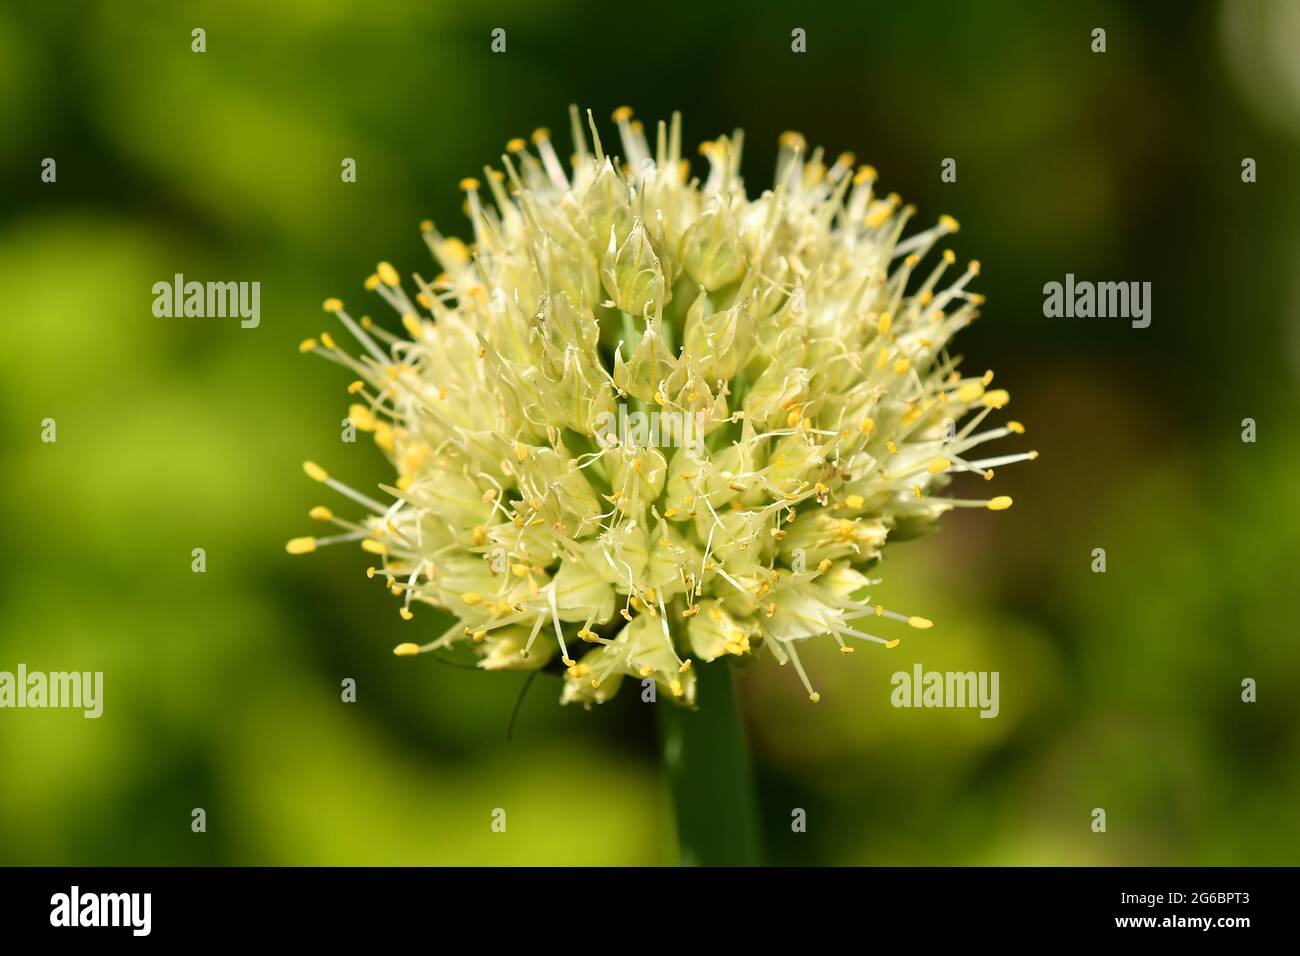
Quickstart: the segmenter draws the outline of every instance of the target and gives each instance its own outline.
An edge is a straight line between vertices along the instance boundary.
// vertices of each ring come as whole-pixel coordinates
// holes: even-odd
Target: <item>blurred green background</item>
[[[299,469],[311,457],[360,488],[390,477],[372,445],[340,443],[347,374],[295,352],[298,341],[327,327],[321,299],[362,300],[361,282],[379,259],[428,273],[418,220],[464,235],[456,184],[539,124],[564,132],[570,101],[606,119],[623,102],[649,121],[683,109],[689,143],[743,126],[751,192],[769,184],[778,133],[793,127],[830,151],[852,150],[929,220],[946,211],[962,220],[957,254],[982,259],[985,316],[957,341],[972,369],[994,368],[1041,459],[999,473],[1014,510],[953,514],[939,534],[886,552],[884,598],[938,623],[895,651],[840,657],[829,640],[805,657],[824,700],[811,707],[794,675],[768,661],[746,672],[744,694],[770,860],[787,864],[1289,864],[1300,862],[1300,668],[1294,612],[1300,539],[1297,379],[1300,375],[1300,2],[1092,3],[650,4],[304,0],[227,2],[0,5],[0,318],[0,426],[4,572],[0,577],[0,669],[104,670],[105,714],[98,722],[69,711],[0,711],[0,864],[648,864],[673,862],[672,822],[656,761],[653,710],[630,691],[591,713],[558,707],[558,682],[538,677],[507,743],[505,726],[524,679],[393,658],[392,645],[432,631],[429,614],[405,625],[355,548],[290,559],[284,540],[313,531],[305,510],[327,500]],[[920,659],[929,670],[999,670],[1002,715],[891,709],[889,675]],[[153,317],[151,284],[180,272],[193,279],[261,281],[262,323]],[[1065,277],[1153,282],[1153,323],[1042,317],[1042,285]],[[340,183],[341,158],[357,159],[358,183]],[[42,158],[57,159],[58,184],[40,183]],[[1258,680],[1259,703],[1240,702],[1242,678]],[[807,29],[808,53],[790,52],[791,28]],[[1092,807],[1107,809],[1108,833],[1090,832]],[[507,53],[488,51],[492,28],[507,29]],[[1258,183],[1241,183],[1242,157],[1258,161]],[[1094,547],[1107,548],[1108,573],[1090,573]],[[957,183],[939,181],[942,158],[958,160]],[[789,831],[794,807],[808,810],[808,833]],[[191,808],[207,810],[208,832],[190,832]],[[1259,442],[1240,441],[1245,416],[1258,419]],[[39,441],[43,418],[57,419],[57,444]],[[340,681],[358,681],[358,703],[340,702]],[[190,52],[192,28],[207,29],[207,53]],[[508,809],[508,833],[490,832],[495,807]],[[207,574],[189,570],[194,547],[207,549]],[[1108,30],[1107,53],[1089,51],[1096,26]]]

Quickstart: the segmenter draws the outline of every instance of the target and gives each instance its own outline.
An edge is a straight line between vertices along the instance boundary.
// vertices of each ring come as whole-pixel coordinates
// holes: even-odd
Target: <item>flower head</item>
[[[361,347],[354,357],[326,334],[301,346],[352,370],[350,419],[384,452],[398,474],[383,502],[354,490],[309,462],[305,471],[367,511],[357,522],[316,507],[311,516],[340,528],[338,535],[289,541],[291,554],[352,540],[376,557],[367,573],[388,584],[408,621],[422,604],[447,610],[459,623],[429,643],[399,645],[401,656],[466,643],[486,669],[565,668],[563,699],[589,705],[612,697],[625,677],[651,680],[680,703],[694,702],[696,664],[768,654],[792,666],[816,701],[798,649],[807,640],[834,640],[846,654],[859,643],[895,646],[889,627],[929,628],[927,619],[887,608],[872,596],[880,582],[867,576],[889,537],[924,531],[951,507],[1007,508],[1010,498],[957,498],[942,493],[955,473],[992,479],[994,467],[1035,456],[1034,452],[980,458],[976,448],[1024,428],[1015,422],[979,430],[985,419],[1010,400],[987,373],[966,377],[946,348],[951,337],[976,317],[983,298],[967,289],[980,264],[958,267],[951,249],[921,266],[936,244],[959,228],[951,216],[903,238],[915,209],[874,191],[876,172],[845,154],[829,164],[796,133],[782,137],[774,187],[751,200],[739,178],[740,133],[701,145],[708,173],[694,178],[681,152],[680,116],[659,125],[654,150],[626,107],[615,113],[624,158],[607,155],[589,113],[590,144],[571,109],[575,155],[567,173],[545,129],[509,144],[502,166],[462,182],[475,242],[470,246],[423,223],[422,234],[441,270],[429,280],[416,273],[411,289],[387,262],[364,283],[399,315],[405,336],[352,317],[337,298],[324,303]]]

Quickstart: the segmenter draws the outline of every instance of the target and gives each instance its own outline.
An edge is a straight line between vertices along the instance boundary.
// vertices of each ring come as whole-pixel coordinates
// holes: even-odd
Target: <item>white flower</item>
[[[509,144],[502,171],[485,169],[490,205],[478,180],[463,181],[475,241],[470,247],[424,223],[423,236],[443,270],[430,280],[414,274],[414,297],[386,262],[366,281],[401,317],[404,338],[350,315],[337,299],[325,303],[361,345],[359,358],[341,350],[327,333],[302,346],[353,370],[351,420],[373,437],[398,472],[384,502],[354,491],[311,462],[305,470],[368,511],[358,524],[318,507],[311,514],[342,529],[336,536],[291,540],[291,554],[340,541],[360,541],[409,620],[420,603],[448,610],[461,622],[431,642],[398,646],[404,656],[466,641],[488,669],[541,668],[557,651],[567,671],[562,700],[588,704],[608,700],[624,677],[652,678],[663,692],[688,705],[696,693],[692,662],[770,654],[792,664],[815,702],[798,650],[803,641],[833,639],[847,654],[858,640],[892,648],[899,640],[870,633],[864,618],[930,627],[928,619],[887,609],[871,595],[880,582],[867,576],[890,535],[922,531],[953,506],[1007,508],[1010,498],[953,498],[941,493],[955,473],[991,478],[994,467],[1035,456],[1034,452],[979,458],[975,448],[1023,429],[1017,422],[976,430],[1009,396],[989,388],[992,373],[963,377],[946,348],[950,338],[977,316],[982,297],[967,290],[978,262],[947,278],[956,260],[948,249],[926,270],[920,262],[958,224],[950,216],[903,239],[913,208],[874,193],[875,171],[845,154],[829,165],[795,133],[782,137],[775,187],[750,200],[739,178],[740,134],[702,145],[708,175],[694,179],[681,153],[680,117],[659,126],[654,151],[625,107],[615,113],[624,159],[606,155],[591,117],[591,147],[571,110],[576,154],[567,175],[545,130]],[[702,426],[703,448],[609,436],[608,423],[631,412]]]

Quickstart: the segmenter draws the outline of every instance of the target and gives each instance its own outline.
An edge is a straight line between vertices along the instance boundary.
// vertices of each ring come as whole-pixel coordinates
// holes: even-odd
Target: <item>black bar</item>
[[[1293,926],[1294,869],[604,869],[13,868],[0,871],[0,931],[5,941],[219,943],[282,941],[334,945],[388,939],[426,940],[432,950],[456,945],[456,939],[491,945],[514,936],[544,945],[547,938],[611,945],[626,934],[658,936],[675,926],[683,933],[714,928],[732,940],[771,933],[804,935],[810,944],[842,938],[864,942],[920,932],[925,942],[952,938],[971,942],[1100,937],[1181,943],[1197,938],[1229,943],[1260,929],[1272,936]],[[70,922],[72,887],[78,887],[79,917],[112,919],[116,911],[120,926],[52,926],[52,921]],[[127,898],[116,895],[104,906],[101,894],[149,894],[148,934],[135,934],[144,927],[144,896],[128,908]]]

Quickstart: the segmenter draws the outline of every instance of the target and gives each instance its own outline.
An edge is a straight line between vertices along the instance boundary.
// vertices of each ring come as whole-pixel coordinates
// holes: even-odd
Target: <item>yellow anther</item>
[[[912,627],[918,629],[928,629],[933,626],[933,622],[926,618],[919,616],[912,616],[908,618],[908,624]]]
[[[619,107],[613,111],[612,118],[614,122],[622,122],[630,119],[633,115],[633,110],[629,107],[625,105]]]
[[[313,480],[320,482],[325,482],[328,478],[328,473],[316,463],[311,461],[306,461],[303,465],[304,472]]]
[[[343,309],[343,304],[341,300],[337,298],[327,298],[323,304],[323,309],[328,312],[336,312]]]
[[[414,615],[407,607],[401,607],[399,610],[399,615],[403,620],[408,621],[412,620]],[[400,593],[400,589],[396,589],[396,593]]]
[[[377,422],[371,410],[366,406],[358,404],[354,404],[349,406],[349,419],[360,429],[365,432],[376,431]]]
[[[854,177],[854,185],[860,185],[875,181],[878,175],[877,171],[873,166],[867,165],[863,165],[858,170]]]
[[[523,462],[527,460],[528,456],[528,448],[521,442],[516,441],[515,452],[518,461]]]
[[[818,563],[818,571],[823,574],[827,573],[833,565],[833,562],[828,557]]]
[[[864,499],[862,495],[854,494],[849,496],[845,499],[845,503],[850,509],[857,510],[862,508],[864,504]]]
[[[316,550],[317,544],[316,538],[312,537],[300,537],[289,540],[286,545],[286,551],[290,554],[294,555],[310,553]]]
[[[818,703],[821,699],[819,693],[814,691],[809,696],[809,700],[813,703]]]
[[[471,177],[464,177],[459,183],[459,189],[466,191],[474,191],[480,188],[481,184],[477,178]]]
[[[900,357],[894,364],[893,369],[896,374],[905,374],[910,368],[910,360],[905,357]]]
[[[1025,428],[1021,422],[1012,420],[1007,422],[1005,426],[1010,432],[1017,434],[1024,434]]]
[[[419,339],[423,337],[424,331],[419,319],[415,314],[407,313],[402,315],[401,320],[405,329],[412,339]]]
[[[527,148],[527,144],[526,140],[520,137],[516,137],[509,140],[506,146],[507,151],[514,153],[521,152]]]
[[[864,434],[868,435],[873,432],[875,425],[874,419],[868,417],[863,420],[860,426],[860,431]]]
[[[332,337],[329,333],[326,332],[321,334],[320,339],[321,343],[328,349],[333,350],[337,348],[336,344]]]
[[[479,604],[482,602],[482,596],[476,592],[466,592],[461,595],[462,601],[466,604],[471,606]]]
[[[851,646],[847,645],[842,645],[839,649],[842,654],[849,654],[854,653],[855,649]]]
[[[544,127],[539,127],[532,132],[531,137],[534,144],[539,144],[549,140],[550,136],[550,132],[548,128]]]
[[[959,231],[960,225],[958,221],[950,215],[944,214],[938,220],[939,224],[946,233],[955,233]]]
[[[984,386],[978,382],[968,382],[959,387],[956,393],[957,400],[963,402],[972,402],[978,400],[984,393]]]
[[[355,380],[348,385],[347,390],[348,394],[354,395],[363,390],[365,386],[365,382],[362,380]]]
[[[693,660],[689,659],[684,660],[679,669],[679,673],[686,673],[690,671],[692,667],[692,661]]]
[[[1010,397],[1008,392],[1003,389],[997,389],[986,392],[982,397],[982,401],[985,406],[996,409],[1000,409],[1009,403]]]
[[[1031,450],[1028,454],[1028,460],[1036,460],[1039,456],[1039,452],[1036,450]]]
[[[300,353],[305,353],[314,349],[317,345],[316,339],[309,338],[302,341],[299,346]]]
[[[895,443],[891,440],[886,442],[887,449],[890,453],[895,455],[898,454],[898,449]]]
[[[792,149],[803,150],[806,146],[806,141],[802,134],[795,131],[787,131],[781,134],[779,141],[781,145]]]
[[[880,334],[888,334],[892,326],[892,315],[886,311],[880,315],[877,321],[877,329]]]
[[[951,249],[945,249],[942,254],[942,256],[945,262],[950,265],[955,263],[956,257],[955,252]]]
[[[998,511],[1005,510],[1011,507],[1013,502],[1012,498],[1008,496],[998,496],[986,502],[988,510]]]
[[[397,287],[400,283],[400,277],[395,268],[389,263],[385,261],[379,263],[376,270],[382,282],[391,287]]]
[[[333,518],[333,514],[332,510],[325,506],[315,506],[309,512],[309,517],[318,521],[329,521]]]
[[[900,642],[900,639],[895,639],[888,642],[885,646],[888,650],[898,646]]]
[[[364,281],[364,288],[368,291],[373,291],[377,289],[381,282],[380,276],[376,273],[368,276]]]
[[[409,643],[402,643],[393,648],[393,653],[397,656],[414,656],[420,654],[420,649],[417,644]]]
[[[951,463],[948,459],[942,458],[937,458],[928,465],[927,471],[932,474],[938,474],[946,470],[951,467]]]
[[[370,553],[381,555],[387,554],[387,548],[384,543],[373,538],[366,538],[361,540],[360,545],[362,549]]]
[[[982,266],[978,260],[971,260],[968,266],[968,270],[974,275],[979,275]]]

